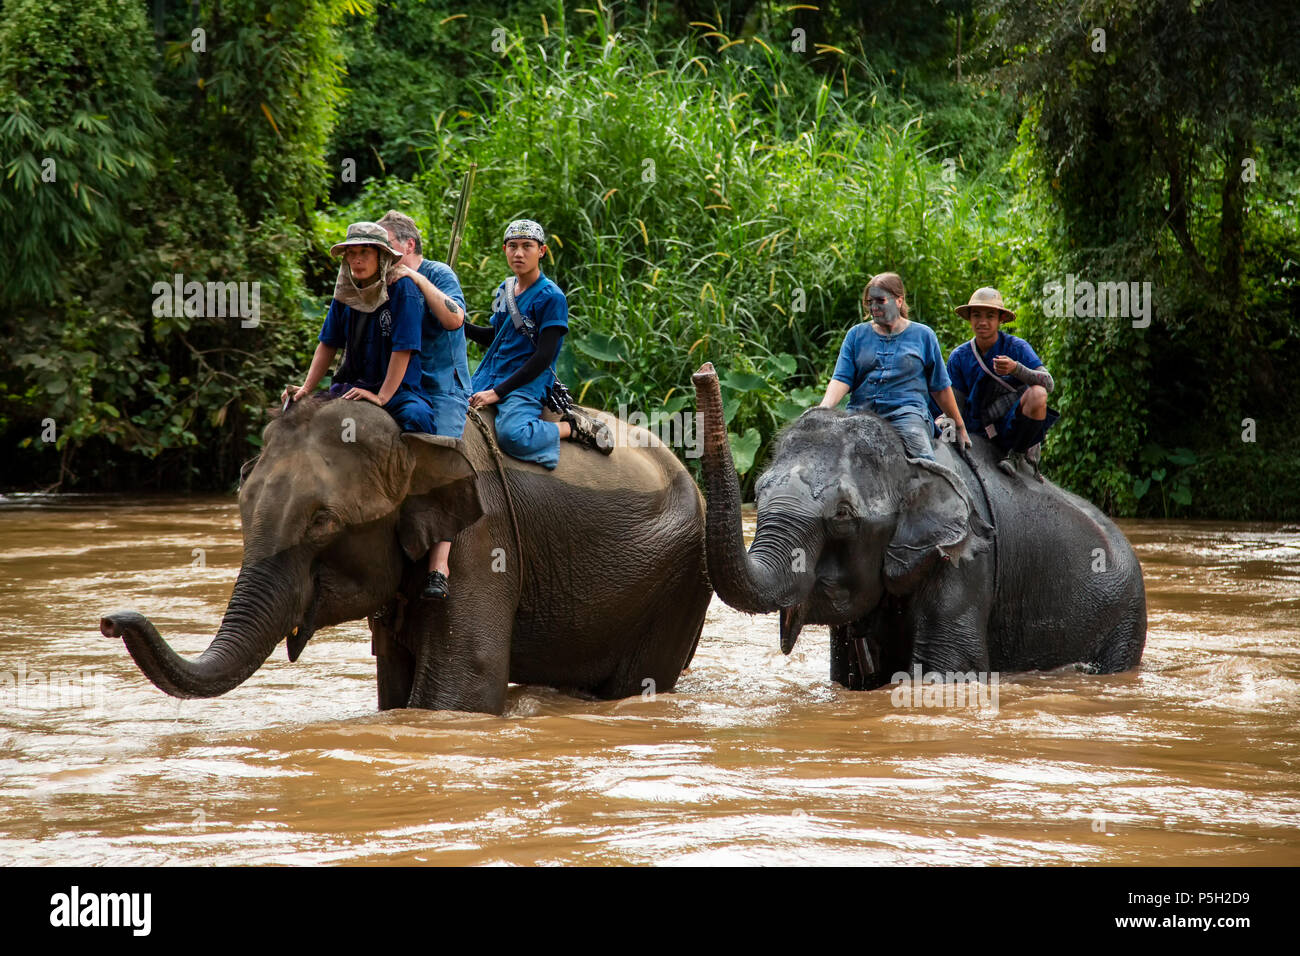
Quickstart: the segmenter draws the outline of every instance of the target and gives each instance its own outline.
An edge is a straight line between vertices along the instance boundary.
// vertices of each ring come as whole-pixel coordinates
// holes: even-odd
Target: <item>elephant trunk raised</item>
[[[215,638],[201,656],[189,661],[174,652],[147,618],[133,611],[116,612],[101,618],[101,633],[108,637],[124,639],[126,647],[145,675],[164,692],[179,698],[207,698],[219,696],[240,685],[258,669],[284,637],[290,637],[290,658],[295,658],[310,636],[311,622],[303,620],[304,587],[294,587],[303,575],[290,573],[291,558],[283,553],[242,568]]]
[[[727,437],[718,378],[711,363],[706,363],[692,376],[704,425],[703,469],[707,494],[707,557],[711,584],[727,605],[749,613],[768,613],[797,604],[808,593],[814,577],[804,566],[808,555],[817,555],[816,543],[803,540],[809,528],[817,527],[800,516],[774,509],[765,513],[749,552],[744,549],[739,484]]]

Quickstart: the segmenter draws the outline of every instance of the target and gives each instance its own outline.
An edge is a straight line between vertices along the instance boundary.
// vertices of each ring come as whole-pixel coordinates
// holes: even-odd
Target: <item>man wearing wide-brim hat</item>
[[[1025,455],[1033,466],[1035,478],[1042,480],[1038,471],[1039,449],[1043,436],[1059,416],[1047,406],[1047,397],[1054,387],[1053,378],[1028,342],[1000,329],[1015,320],[1015,313],[1005,307],[1001,294],[994,287],[977,288],[965,305],[958,306],[955,311],[970,323],[974,338],[953,350],[946,365],[955,391],[965,396],[961,409],[969,433],[982,433],[997,445],[1000,451],[999,468],[1011,475],[1016,474],[1014,455]]]
[[[311,393],[326,373],[339,349],[346,349],[329,391],[331,397],[369,401],[386,409],[403,431],[433,432],[433,407],[421,387],[421,370],[419,358],[424,301],[414,283],[408,278],[393,279],[390,272],[403,253],[390,246],[387,231],[375,222],[351,223],[344,239],[331,247],[331,255],[342,255],[333,299],[319,335],[319,341],[303,386],[287,388],[281,398],[296,401]]]

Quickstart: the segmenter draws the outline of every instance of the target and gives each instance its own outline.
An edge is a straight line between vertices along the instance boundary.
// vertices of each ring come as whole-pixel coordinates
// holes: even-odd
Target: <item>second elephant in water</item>
[[[975,469],[946,443],[938,442],[937,463],[908,457],[897,431],[877,415],[811,408],[784,430],[756,487],[758,530],[748,553],[743,544],[738,483],[728,447],[717,375],[708,363],[693,376],[705,424],[704,467],[708,496],[707,535],[709,574],[717,594],[732,607],[753,613],[781,611],[781,645],[788,654],[804,624],[831,625],[831,679],[854,690],[883,686],[898,672],[948,673],[1043,670],[1077,663],[1099,674],[1127,670],[1139,664],[1146,639],[1146,603],[1140,564],[1122,532],[1091,504],[1050,484],[999,471],[992,446],[980,439],[970,453]]]

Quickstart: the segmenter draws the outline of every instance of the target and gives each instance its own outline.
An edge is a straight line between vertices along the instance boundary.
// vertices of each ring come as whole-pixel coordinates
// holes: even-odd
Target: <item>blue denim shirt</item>
[[[468,366],[464,328],[446,330],[426,303],[423,318],[420,356],[422,373],[421,388],[430,396],[442,393],[468,392],[471,378]],[[417,270],[433,283],[435,287],[459,305],[464,315],[466,304],[460,284],[453,270],[446,264],[425,259],[421,263]]]
[[[334,374],[337,381],[341,375],[353,383],[377,392],[385,380],[392,351],[413,351],[401,383],[419,389],[421,385],[422,366],[419,352],[421,344],[421,317],[424,306],[423,298],[412,279],[403,278],[387,286],[389,300],[369,315],[359,355],[347,355],[354,324],[365,314],[332,299],[318,339],[329,347],[345,350],[344,360]]]
[[[870,323],[861,323],[850,330],[844,340],[832,378],[850,386],[849,410],[867,409],[879,413],[912,409],[931,422],[930,393],[948,388],[951,383],[935,333],[926,325],[911,320],[903,331],[888,336],[879,334]]]

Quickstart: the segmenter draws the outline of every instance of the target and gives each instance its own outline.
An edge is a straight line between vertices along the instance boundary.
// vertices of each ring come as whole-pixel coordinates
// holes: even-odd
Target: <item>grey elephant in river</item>
[[[693,376],[705,428],[703,463],[708,499],[708,566],[713,587],[727,605],[752,613],[781,611],[781,646],[788,654],[804,623],[831,625],[831,680],[854,690],[883,686],[898,672],[945,673],[1043,670],[1077,663],[1098,674],[1137,667],[1146,639],[1146,603],[1140,563],[1122,532],[1091,504],[1051,484],[1000,471],[991,444],[978,439],[965,460],[947,442],[937,442],[936,463],[907,457],[902,439],[890,424],[871,413],[810,408],[784,430],[756,487],[757,530],[748,553],[743,544],[738,485],[727,442],[720,391],[711,363]]]
[[[694,653],[710,598],[703,546],[704,506],[699,490],[671,450],[634,434],[620,420],[595,412],[615,430],[619,445],[608,458],[565,441],[555,471],[499,455],[472,418],[463,440],[400,432],[387,412],[369,403],[311,398],[295,404],[265,428],[263,452],[245,468],[239,499],[244,545],[243,563],[220,628],[207,650],[191,661],[175,654],[145,617],[130,610],[107,615],[100,621],[103,635],[122,638],[141,669],[159,688],[177,697],[211,697],[226,693],[250,677],[283,639],[294,661],[318,627],[370,617],[381,709],[411,707],[502,713],[508,682],[546,685],[607,700],[672,687]],[[452,537],[451,594],[445,601],[419,601],[425,556],[434,542]]]

